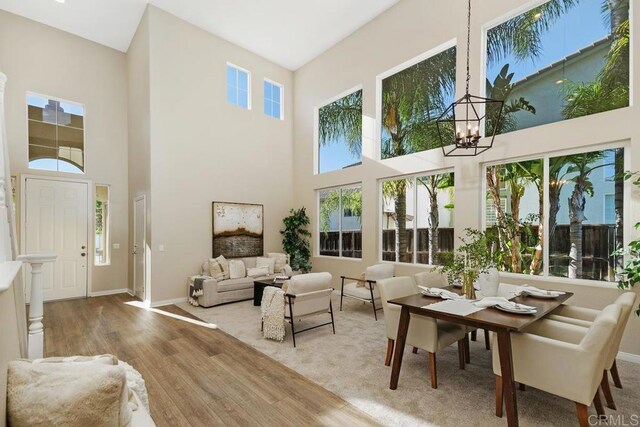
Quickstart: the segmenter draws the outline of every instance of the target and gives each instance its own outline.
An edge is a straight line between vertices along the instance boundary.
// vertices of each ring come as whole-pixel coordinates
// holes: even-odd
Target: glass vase
[[[463,273],[463,281],[462,292],[466,299],[476,299],[476,296],[474,286],[475,275],[472,271],[468,270]]]

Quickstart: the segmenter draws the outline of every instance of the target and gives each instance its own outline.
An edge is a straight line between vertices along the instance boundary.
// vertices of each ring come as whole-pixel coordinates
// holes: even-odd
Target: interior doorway
[[[146,281],[146,256],[147,252],[146,233],[146,199],[144,195],[134,199],[134,220],[133,224],[134,228],[133,256],[134,274],[134,295],[141,300],[145,301],[147,296]]]

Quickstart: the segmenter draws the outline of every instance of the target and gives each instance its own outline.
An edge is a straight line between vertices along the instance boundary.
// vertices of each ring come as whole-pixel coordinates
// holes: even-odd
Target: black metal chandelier
[[[450,105],[441,115],[436,122],[439,140],[444,156],[475,156],[491,148],[502,117],[503,101],[476,96],[469,93],[470,69],[470,36],[471,14],[471,0],[468,0],[467,44],[466,57],[466,88],[465,95]],[[481,132],[486,134],[481,137]]]

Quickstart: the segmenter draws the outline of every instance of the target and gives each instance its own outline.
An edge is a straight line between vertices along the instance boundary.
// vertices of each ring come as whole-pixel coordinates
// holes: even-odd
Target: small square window
[[[271,81],[265,80],[264,83],[264,114],[279,119],[283,118],[282,94],[283,86]]]
[[[246,70],[242,69],[231,64],[227,64],[227,71],[226,75],[227,83],[227,102],[231,104],[237,105],[245,109],[251,109],[250,96],[250,73]]]

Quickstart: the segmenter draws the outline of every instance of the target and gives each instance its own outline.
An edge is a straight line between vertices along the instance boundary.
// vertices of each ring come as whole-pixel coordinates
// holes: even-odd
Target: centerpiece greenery
[[[284,229],[279,231],[283,237],[282,245],[285,251],[290,257],[290,265],[293,270],[305,273],[311,271],[311,264],[310,259],[311,255],[309,239],[311,234],[306,227],[311,223],[304,207],[297,209],[290,209],[290,215],[283,219]]]
[[[637,238],[629,243],[628,248],[621,248],[613,252],[612,256],[629,256],[624,265],[618,274],[618,288],[623,289],[630,289],[640,282],[640,238]],[[633,172],[625,171],[623,177],[626,180],[633,179],[632,184],[640,189],[640,172]],[[635,229],[640,230],[640,222],[637,222],[634,226]],[[640,316],[640,304],[636,311],[636,315]]]

